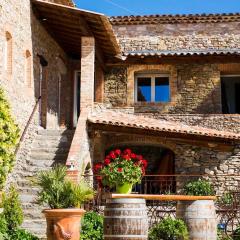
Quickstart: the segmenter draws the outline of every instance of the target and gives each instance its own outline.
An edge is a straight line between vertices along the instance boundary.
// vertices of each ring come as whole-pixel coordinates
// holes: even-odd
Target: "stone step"
[[[28,186],[19,187],[18,190],[19,194],[23,194],[23,195],[27,194],[32,195],[37,195],[37,194],[40,190],[39,188],[34,186],[33,184],[32,186],[30,185]]]
[[[41,240],[42,239],[46,239],[46,221],[43,217],[42,219],[37,219],[33,220],[29,219],[30,220],[24,220],[23,225],[22,223],[22,228],[27,229],[32,233],[35,235],[39,236]]]
[[[44,153],[48,153],[63,154],[67,154],[69,151],[69,147],[45,147],[47,148],[39,147],[35,147],[37,148],[32,148],[31,151],[31,153],[39,153],[37,152]]]
[[[34,151],[36,152],[31,152],[29,158],[32,160],[60,160],[67,159],[68,154],[66,153],[45,153]]]
[[[43,218],[44,216],[42,212],[43,208],[42,210],[41,206],[37,206],[34,208],[23,209],[24,213],[24,219],[27,220],[38,220]]]
[[[50,136],[63,135],[73,135],[75,131],[76,130],[38,130],[38,135]]]
[[[51,136],[53,135],[47,136],[41,135],[37,135],[35,139],[35,141],[44,141],[48,140],[47,141],[51,140],[56,141],[67,142],[72,140],[72,136],[67,135],[63,135]]]
[[[20,192],[19,197],[21,202],[24,203],[36,203],[37,197],[36,195],[29,193],[21,194]]]
[[[30,180],[26,178],[24,178],[19,180],[15,183],[17,184],[18,188],[24,187],[28,187],[32,186],[32,184]]]
[[[56,141],[50,140],[46,140],[46,138],[44,142],[43,140],[37,141],[35,140],[32,144],[31,149],[42,148],[70,148],[71,144],[71,141],[63,142]]]
[[[39,170],[47,170],[51,167],[55,166],[57,164],[64,164],[66,163],[66,159],[61,159],[59,160],[28,160],[26,161],[28,165],[26,168],[26,171],[28,171],[28,166],[39,168]]]

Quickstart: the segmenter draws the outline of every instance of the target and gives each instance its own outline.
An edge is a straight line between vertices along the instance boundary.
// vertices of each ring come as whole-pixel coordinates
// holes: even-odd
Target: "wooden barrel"
[[[125,198],[119,199],[109,199],[104,210],[104,240],[125,240],[127,239],[132,240],[148,240],[148,221],[146,203],[145,199]]]
[[[184,220],[187,225],[189,233],[189,239],[192,240],[216,240],[217,238],[217,223],[216,212],[213,200],[198,200],[194,201],[179,201],[177,205],[177,218]]]

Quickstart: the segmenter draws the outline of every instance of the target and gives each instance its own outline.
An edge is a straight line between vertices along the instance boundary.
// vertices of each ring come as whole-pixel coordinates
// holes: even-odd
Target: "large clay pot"
[[[80,238],[80,226],[81,218],[84,214],[86,212],[82,209],[52,209],[48,210],[44,210],[43,212],[46,218],[47,224],[47,239],[50,240],[79,240]]]

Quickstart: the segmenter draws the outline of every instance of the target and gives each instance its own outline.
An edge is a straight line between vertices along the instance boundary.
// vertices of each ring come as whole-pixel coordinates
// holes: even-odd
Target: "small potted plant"
[[[64,239],[79,240],[80,236],[80,225],[81,217],[84,215],[85,211],[80,208],[82,203],[92,199],[94,195],[93,189],[87,184],[83,181],[77,184],[71,181],[66,178],[66,167],[59,165],[48,171],[43,171],[39,173],[36,180],[36,184],[41,188],[38,194],[38,202],[41,204],[47,204],[50,208],[43,211],[45,215],[47,223],[47,238],[50,240],[60,240]]]
[[[178,201],[177,206],[177,218],[184,220],[188,227],[190,239],[197,239],[202,237],[207,236],[212,240],[217,240],[217,224],[216,211],[214,201],[216,199],[214,190],[210,182],[206,180],[198,180],[187,183],[184,187],[184,193],[189,196],[189,200],[182,201]]]
[[[140,155],[133,153],[131,149],[127,149],[123,151],[117,149],[110,152],[105,158],[104,163],[97,163],[94,167],[94,173],[98,175],[98,180],[105,186],[112,188],[116,188],[116,193],[127,194],[131,193],[133,185],[141,182],[141,179],[145,172],[147,165],[147,161]]]
[[[157,224],[156,224],[149,230],[149,234],[148,239],[151,240],[176,240],[187,240],[189,239],[187,226],[185,225],[184,221],[183,221],[179,219],[174,219],[170,217],[164,219]]]

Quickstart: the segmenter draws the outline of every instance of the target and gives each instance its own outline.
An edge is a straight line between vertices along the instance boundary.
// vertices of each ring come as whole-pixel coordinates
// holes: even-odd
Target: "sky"
[[[240,12],[240,0],[74,0],[78,7],[84,9],[99,12],[109,16],[126,15],[138,15],[161,14],[180,14],[213,13],[233,13]]]

